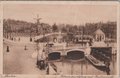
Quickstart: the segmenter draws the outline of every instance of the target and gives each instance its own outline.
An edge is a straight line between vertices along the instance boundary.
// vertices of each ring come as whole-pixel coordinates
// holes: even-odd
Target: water
[[[98,69],[95,67],[85,59],[81,60],[83,61],[72,62],[74,61],[68,61],[58,62],[54,62],[54,63],[57,67],[58,68],[58,72],[61,71],[63,71],[61,72],[65,75],[106,75],[108,74],[104,71],[102,71]],[[111,75],[115,75],[116,73],[116,61],[112,61],[110,65],[110,71],[111,69],[110,73]]]

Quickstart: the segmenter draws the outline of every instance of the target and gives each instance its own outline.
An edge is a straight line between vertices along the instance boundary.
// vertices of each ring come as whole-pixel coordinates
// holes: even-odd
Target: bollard
[[[13,37],[10,39],[13,40]]]
[[[30,42],[32,42],[32,38],[30,38]]]
[[[25,46],[24,50],[27,50],[26,45]]]
[[[9,52],[9,46],[7,46],[7,50],[5,51]]]

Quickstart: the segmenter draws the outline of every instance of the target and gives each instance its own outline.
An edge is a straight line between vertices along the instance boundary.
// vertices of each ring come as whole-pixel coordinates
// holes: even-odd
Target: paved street
[[[32,47],[27,48],[29,47],[26,48],[29,50],[24,50],[24,46],[10,46],[10,52],[7,53],[6,50],[6,43],[4,46],[4,66],[3,70],[4,68],[4,73],[7,74],[45,74],[45,71],[40,71],[36,66],[36,59],[34,58],[32,58],[32,54],[35,50],[34,51],[35,48],[31,46]]]

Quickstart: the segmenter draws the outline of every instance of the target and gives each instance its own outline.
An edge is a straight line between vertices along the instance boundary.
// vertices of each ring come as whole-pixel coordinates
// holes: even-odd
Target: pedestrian
[[[106,66],[106,71],[107,75],[110,75],[110,69],[109,65],[110,67],[110,62],[108,61],[105,62]]]
[[[45,69],[45,64],[44,60],[40,60],[40,69]]]
[[[10,39],[13,40],[13,37]]]
[[[110,75],[110,68],[108,67],[106,67],[106,71],[107,75]]]
[[[7,48],[6,52],[7,52],[11,51],[9,50],[9,46],[7,46]]]
[[[19,40],[20,42],[20,37]]]
[[[38,64],[40,69],[41,70],[45,70],[46,66],[45,61],[41,59],[41,61],[40,59]]]
[[[39,60],[37,58],[37,63],[36,64],[38,69],[39,67]]]
[[[49,66],[47,62],[46,66],[46,70],[47,68],[46,73],[48,76],[49,74]]]

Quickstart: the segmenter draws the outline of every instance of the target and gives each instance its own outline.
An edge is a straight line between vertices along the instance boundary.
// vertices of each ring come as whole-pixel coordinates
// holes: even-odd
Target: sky
[[[72,24],[79,25],[84,24],[88,22],[99,22],[116,21],[117,19],[117,6],[115,5],[88,5],[72,4],[4,4],[3,8],[3,12],[4,16],[2,16],[6,19],[10,18],[11,19],[22,20],[35,23],[35,21],[37,20],[33,19],[37,17],[37,14],[39,14],[39,17],[42,18],[41,21],[42,22],[50,24],[55,24],[53,23],[62,24]]]

